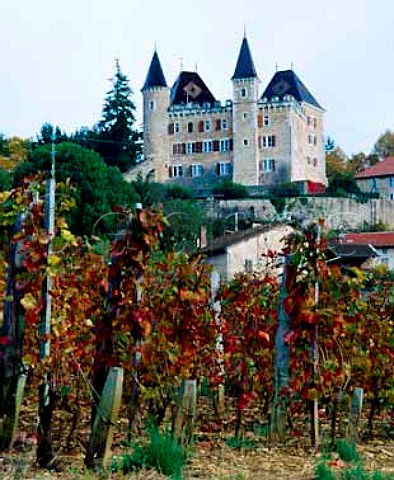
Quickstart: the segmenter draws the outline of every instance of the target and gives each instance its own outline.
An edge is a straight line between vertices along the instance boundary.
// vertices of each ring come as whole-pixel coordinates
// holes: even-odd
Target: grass
[[[177,480],[182,479],[182,474],[187,455],[183,448],[174,438],[168,427],[163,433],[156,425],[152,424],[147,427],[148,435],[148,443],[134,443],[132,452],[125,454],[120,457],[115,458],[112,467],[112,471],[120,471],[125,474],[131,472],[137,471],[143,468],[155,468],[158,472]]]
[[[321,462],[315,467],[315,480],[394,480],[394,474],[386,474],[378,470],[370,472],[366,471],[362,463],[362,459],[357,451],[356,444],[353,442],[349,442],[344,439],[340,439],[336,445],[336,452],[338,457],[342,463],[338,462],[338,466],[334,469],[327,461],[326,455]]]

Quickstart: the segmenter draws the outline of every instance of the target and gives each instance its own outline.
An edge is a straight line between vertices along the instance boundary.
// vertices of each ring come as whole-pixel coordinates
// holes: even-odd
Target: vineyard
[[[110,243],[98,237],[76,238],[69,230],[65,217],[72,207],[68,183],[56,185],[56,217],[51,228],[47,186],[40,177],[26,180],[22,187],[0,194],[1,287],[3,304],[0,337],[0,452],[8,455],[28,449],[37,472],[61,471],[73,455],[91,471],[130,473],[150,465],[167,475],[165,462],[148,463],[158,450],[172,456],[170,463],[180,467],[167,474],[179,479],[188,451],[212,450],[218,442],[241,452],[257,443],[274,448],[289,445],[302,445],[305,451],[321,452],[346,438],[349,446],[375,439],[394,445],[394,278],[385,269],[366,273],[355,268],[344,268],[326,259],[324,221],[296,230],[286,241],[282,252],[267,251],[263,273],[240,275],[223,285],[203,258],[163,249],[168,221],[161,210],[114,208],[118,228]],[[79,469],[72,478],[85,478]],[[216,478],[201,473],[194,478]]]

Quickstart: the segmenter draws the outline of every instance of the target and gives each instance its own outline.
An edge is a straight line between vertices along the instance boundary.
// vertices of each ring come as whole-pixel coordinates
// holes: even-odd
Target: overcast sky
[[[216,98],[223,101],[231,97],[231,82],[245,27],[255,64],[264,89],[274,73],[276,63],[280,70],[292,67],[326,111],[325,131],[348,155],[361,151],[368,153],[379,136],[388,129],[394,130],[394,0],[273,0],[232,0],[66,0],[62,2],[45,0],[0,0],[0,131],[9,136],[34,137],[44,122],[54,123],[69,133],[82,126],[91,126],[99,120],[105,94],[110,87],[108,80],[113,75],[115,58],[119,58],[122,69],[129,78],[137,109],[138,124],[141,123],[141,90],[156,43],[168,85],[172,85],[183,61],[184,70],[195,70],[196,64],[199,73]]]

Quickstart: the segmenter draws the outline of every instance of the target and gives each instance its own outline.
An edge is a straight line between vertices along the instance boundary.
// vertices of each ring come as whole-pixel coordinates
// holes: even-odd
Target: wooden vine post
[[[197,379],[189,379],[183,381],[179,392],[173,424],[173,433],[179,444],[185,447],[189,445],[192,441],[197,409]]]
[[[111,458],[111,450],[114,426],[117,420],[122,398],[123,382],[123,369],[118,367],[112,367],[109,371],[97,409],[86,455],[85,463],[88,468],[108,468]]]
[[[54,459],[51,437],[51,429],[52,415],[54,410],[56,397],[55,385],[50,372],[46,372],[39,388],[39,404],[38,427],[37,456],[37,460],[40,466],[47,468],[52,466]],[[50,354],[51,314],[51,291],[52,283],[50,274],[47,271],[42,288],[42,300],[43,306],[39,328],[40,338],[40,359],[45,360]],[[55,232],[55,132],[52,141],[52,158],[50,176],[47,180],[46,184],[45,205],[45,226],[48,234],[47,255],[47,261],[52,253],[53,239]]]
[[[363,402],[363,398],[364,392],[363,388],[356,387],[353,392],[350,408],[349,423],[349,439],[353,444],[357,443],[357,430],[359,421],[361,414]]]

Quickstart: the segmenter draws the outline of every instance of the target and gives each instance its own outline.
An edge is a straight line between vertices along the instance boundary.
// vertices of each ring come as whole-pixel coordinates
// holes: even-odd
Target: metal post
[[[39,417],[38,434],[37,457],[38,463],[43,467],[47,467],[52,464],[54,458],[51,441],[51,422],[54,405],[55,394],[53,381],[49,372],[45,374],[39,390]],[[47,252],[48,258],[52,252],[55,229],[55,134],[54,129],[52,136],[51,167],[50,175],[46,183],[45,208],[45,225],[49,239],[47,247]],[[40,356],[40,360],[44,359],[50,355],[50,341],[49,336],[51,332],[51,289],[52,285],[49,273],[47,271],[42,288],[42,292],[43,308],[39,330],[40,334],[40,342],[39,346]]]
[[[284,301],[288,294],[286,286],[289,266],[290,263],[288,254],[286,254],[283,270],[280,291],[280,299],[278,309],[278,326],[275,338],[275,396],[271,428],[273,434],[282,439],[285,433],[286,415],[286,409],[284,404],[285,398],[283,395],[283,389],[289,386],[289,364],[290,360],[289,345],[285,341],[285,336],[288,332],[290,328],[290,319],[284,308]]]

